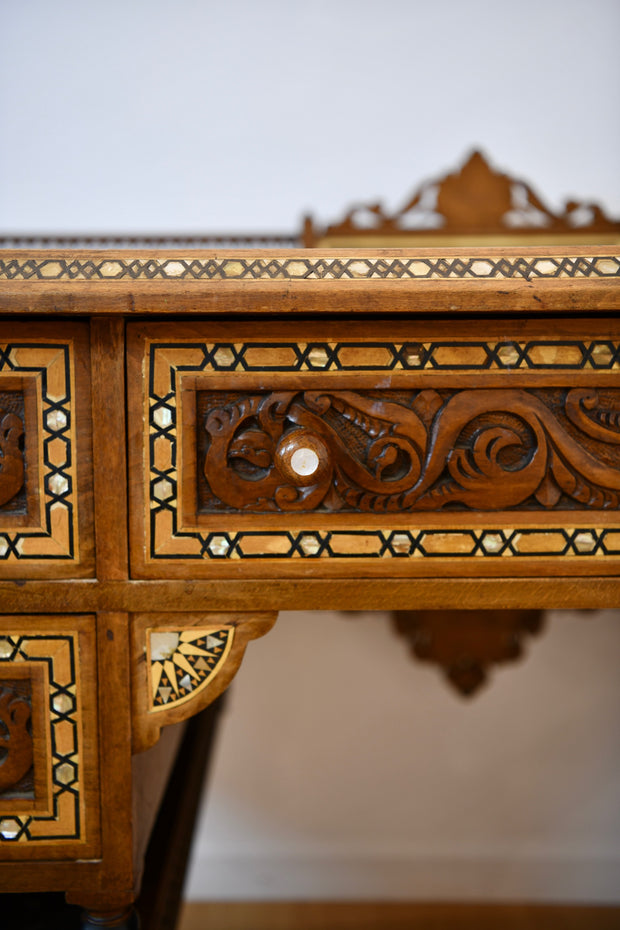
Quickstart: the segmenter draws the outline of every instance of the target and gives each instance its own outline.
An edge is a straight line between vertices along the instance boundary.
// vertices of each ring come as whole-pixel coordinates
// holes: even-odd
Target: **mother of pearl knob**
[[[284,435],[277,447],[275,459],[279,469],[284,476],[298,486],[310,486],[322,481],[328,477],[331,471],[331,457],[324,441],[312,431],[305,428],[293,430]]]
[[[319,457],[314,449],[303,446],[294,451],[290,459],[290,467],[298,476],[309,476],[315,473],[319,466],[320,461]]]

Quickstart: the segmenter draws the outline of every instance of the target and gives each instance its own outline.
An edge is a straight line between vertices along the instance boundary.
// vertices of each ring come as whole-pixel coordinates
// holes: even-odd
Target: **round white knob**
[[[304,476],[312,475],[317,469],[319,465],[319,458],[316,452],[312,449],[306,447],[302,447],[295,450],[290,459],[290,466],[297,475]]]

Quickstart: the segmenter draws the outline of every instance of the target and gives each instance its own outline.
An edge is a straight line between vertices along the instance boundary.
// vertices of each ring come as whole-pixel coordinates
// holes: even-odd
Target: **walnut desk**
[[[249,640],[268,631],[280,608],[389,609],[620,607],[620,258],[609,247],[567,251],[500,249],[442,251],[157,253],[20,252],[0,253],[0,873],[3,890],[62,890],[89,913],[84,926],[129,925],[150,819],[140,815],[133,785],[168,770],[152,760],[174,724],[204,708],[232,680]]]

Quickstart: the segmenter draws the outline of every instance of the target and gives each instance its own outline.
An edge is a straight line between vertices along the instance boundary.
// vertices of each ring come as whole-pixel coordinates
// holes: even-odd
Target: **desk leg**
[[[127,908],[102,911],[83,911],[80,930],[107,930],[113,928],[116,930],[139,930],[139,922],[137,914],[133,906]]]
[[[121,612],[99,612],[97,616],[97,638],[98,680],[100,692],[99,709],[99,754],[100,776],[99,786],[101,821],[101,862],[91,875],[78,879],[65,895],[67,902],[84,909],[83,928],[114,927],[123,930],[136,930],[138,924],[132,922],[132,910],[135,897],[135,869],[133,858],[132,766],[131,749],[131,673],[129,616]]]

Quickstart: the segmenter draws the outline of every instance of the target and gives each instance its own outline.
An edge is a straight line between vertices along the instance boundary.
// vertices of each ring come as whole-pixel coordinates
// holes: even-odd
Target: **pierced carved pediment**
[[[600,205],[588,201],[568,200],[560,211],[554,212],[526,181],[494,169],[481,151],[473,151],[459,170],[424,182],[417,188],[400,209],[393,212],[386,210],[381,203],[355,204],[342,219],[320,231],[313,228],[312,220],[307,221],[306,238],[313,236],[318,240],[357,236],[368,240],[369,245],[374,241],[410,233],[426,233],[431,243],[435,235],[474,236],[505,236],[512,233],[527,234],[551,233],[560,235],[591,234],[620,235],[620,221],[609,218]]]

